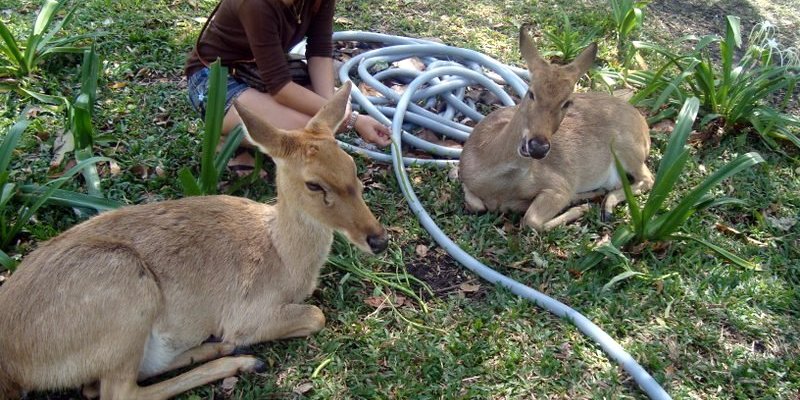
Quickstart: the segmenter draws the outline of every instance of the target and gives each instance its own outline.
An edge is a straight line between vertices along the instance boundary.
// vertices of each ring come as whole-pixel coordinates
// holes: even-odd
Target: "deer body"
[[[575,82],[590,67],[597,48],[592,46],[581,54],[575,62],[563,67],[549,65],[539,57],[523,27],[520,36],[520,46],[531,70],[531,88],[519,105],[493,111],[476,126],[464,146],[459,167],[467,208],[472,211],[525,211],[524,223],[537,230],[546,230],[580,217],[587,209],[585,205],[574,207],[563,214],[557,215],[572,203],[610,191],[604,203],[604,213],[610,213],[615,205],[624,198],[611,150],[612,146],[627,173],[634,177],[633,190],[638,193],[651,187],[653,178],[645,163],[650,144],[648,126],[639,112],[624,100],[603,93],[573,93]]]
[[[187,390],[240,372],[262,369],[264,364],[252,356],[231,356],[238,347],[281,338],[306,336],[324,328],[325,316],[317,307],[300,303],[316,289],[318,274],[330,250],[334,230],[341,230],[354,244],[366,251],[377,252],[386,247],[386,233],[363,202],[353,160],[338,147],[331,133],[343,119],[349,84],[326,105],[304,131],[280,132],[238,106],[253,141],[277,160],[278,203],[273,206],[231,196],[206,196],[128,207],[104,213],[70,229],[32,252],[0,291],[0,399],[15,398],[26,391],[70,387],[98,383],[101,399],[165,399]],[[171,379],[145,387],[138,386],[138,380],[206,360],[213,360]]]

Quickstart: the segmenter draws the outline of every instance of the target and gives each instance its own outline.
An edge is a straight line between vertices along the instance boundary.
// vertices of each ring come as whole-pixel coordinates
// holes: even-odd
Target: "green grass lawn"
[[[460,184],[449,179],[445,171],[417,167],[409,171],[421,200],[439,225],[466,251],[508,275],[581,311],[625,347],[675,398],[719,399],[800,398],[800,222],[787,227],[774,221],[796,222],[800,215],[800,167],[796,150],[786,146],[789,157],[776,154],[754,136],[734,135],[695,150],[681,188],[688,189],[733,156],[755,150],[763,155],[767,162],[740,174],[716,188],[716,194],[747,199],[749,207],[725,207],[694,215],[684,230],[712,241],[762,266],[760,271],[743,270],[720,260],[695,243],[675,242],[631,256],[630,269],[643,274],[602,290],[624,267],[607,263],[584,272],[576,269],[577,260],[627,215],[625,206],[619,207],[611,224],[601,224],[597,207],[577,222],[540,235],[519,226],[520,214],[466,214]],[[367,202],[391,232],[390,250],[377,257],[366,256],[337,238],[333,256],[359,268],[403,276],[410,273],[430,283],[434,296],[415,283],[408,284],[424,298],[424,305],[340,266],[325,266],[319,289],[309,301],[321,307],[329,320],[325,330],[310,338],[263,344],[253,350],[270,365],[265,374],[242,374],[231,390],[214,384],[183,395],[182,399],[349,398],[445,399],[456,398],[645,398],[630,377],[573,326],[463,270],[440,250],[407,209],[390,167],[358,159]],[[109,197],[131,204],[175,198],[182,195],[176,172],[184,166],[198,166],[203,123],[188,105],[182,73],[184,59],[214,2],[202,0],[93,0],[83,2],[67,32],[106,31],[96,44],[104,63],[95,126],[116,141],[96,146],[97,153],[116,159],[121,171],[101,168],[103,190]],[[608,23],[606,4],[599,1],[489,1],[339,0],[337,29],[369,30],[398,35],[439,38],[447,44],[481,51],[507,63],[523,66],[517,50],[518,26],[532,20],[541,29],[549,29],[560,21],[560,12],[568,13],[573,27],[587,28]],[[29,180],[45,180],[55,135],[63,128],[63,118],[43,107],[28,133],[14,167]],[[49,208],[39,213],[16,249],[22,254],[78,221],[67,209]],[[79,57],[52,58],[42,69],[46,87],[58,87],[68,95],[78,86]],[[36,1],[0,0],[0,17],[17,30],[29,25],[40,5]],[[11,124],[26,103],[13,94],[0,94],[0,133]],[[275,196],[272,181],[259,181],[234,194],[269,202]],[[667,142],[667,134],[654,132],[650,164],[655,166]],[[669,43],[668,32],[647,30],[644,36]],[[35,398],[73,398],[78,392],[38,394]],[[613,39],[602,40],[600,58],[613,53]]]

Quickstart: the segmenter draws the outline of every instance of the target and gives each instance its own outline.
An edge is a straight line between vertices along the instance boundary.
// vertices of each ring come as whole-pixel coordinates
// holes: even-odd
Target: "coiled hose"
[[[452,47],[430,41],[359,31],[334,32],[333,41],[347,41],[381,43],[384,47],[363,52],[344,63],[339,69],[339,77],[342,82],[350,80],[354,69],[359,79],[380,93],[384,97],[367,97],[355,85],[351,95],[354,104],[382,123],[391,126],[392,138],[391,155],[363,146],[339,142],[346,151],[368,157],[380,162],[392,163],[399,185],[411,209],[436,242],[456,260],[471,271],[491,283],[505,287],[513,293],[533,302],[538,306],[572,323],[584,334],[589,337],[630,374],[644,393],[652,399],[671,399],[665,390],[612,338],[579,312],[536,290],[503,275],[480,262],[460,248],[439,228],[418,200],[406,173],[404,166],[430,164],[442,167],[454,166],[461,150],[430,143],[404,131],[404,121],[456,140],[465,141],[472,128],[452,120],[457,114],[476,121],[484,117],[474,109],[475,103],[464,97],[466,85],[480,85],[490,91],[507,107],[515,104],[501,85],[508,85],[521,97],[528,90],[528,70],[506,66],[487,56],[471,50]],[[389,68],[372,75],[370,69],[400,60],[418,56],[426,65],[424,72],[409,69]],[[401,149],[402,142],[439,157],[435,159],[421,159],[402,156]],[[383,84],[380,79],[410,80],[402,95]],[[447,104],[444,111],[436,114],[416,104],[424,101],[427,107],[436,102],[437,97]]]

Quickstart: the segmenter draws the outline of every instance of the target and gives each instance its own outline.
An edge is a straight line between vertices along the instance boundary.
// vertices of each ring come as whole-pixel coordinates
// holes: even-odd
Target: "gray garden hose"
[[[619,344],[582,314],[562,303],[499,273],[469,255],[443,233],[423,207],[414,192],[404,166],[415,164],[432,164],[440,166],[452,166],[456,160],[431,160],[402,157],[401,144],[405,141],[413,146],[437,155],[452,156],[457,152],[447,151],[404,132],[402,128],[407,112],[413,112],[412,122],[444,135],[453,134],[453,130],[467,132],[460,124],[440,121],[445,115],[472,114],[463,111],[463,107],[473,108],[470,102],[463,99],[463,84],[479,84],[492,92],[507,106],[514,102],[496,82],[500,79],[510,86],[519,96],[523,96],[529,86],[519,77],[527,77],[527,71],[517,68],[513,69],[479,53],[422,40],[365,32],[334,32],[333,40],[340,41],[376,42],[389,46],[365,52],[349,60],[339,69],[339,77],[342,82],[350,80],[350,71],[357,66],[360,78],[391,100],[396,101],[395,107],[377,107],[355,87],[351,97],[365,111],[382,123],[391,123],[392,135],[391,155],[342,143],[344,149],[384,162],[391,162],[401,189],[411,209],[436,242],[461,264],[474,273],[494,284],[502,285],[514,293],[533,302],[538,306],[574,324],[581,332],[596,342],[607,354],[627,371],[647,396],[653,399],[671,399],[666,392]],[[381,62],[403,58],[420,57],[429,61],[435,56],[447,60],[447,63],[427,63],[426,72],[415,71],[404,76],[413,77],[402,95],[398,96],[369,73],[369,67]],[[413,103],[424,100],[419,94],[442,95],[444,101],[450,104],[454,110],[446,110],[441,117]],[[481,68],[491,70],[501,78],[491,78],[481,72]],[[446,85],[448,93],[434,88],[434,85]],[[452,106],[454,98],[464,105]],[[452,61],[457,61],[469,66],[456,66]],[[419,88],[430,83],[428,90]],[[386,115],[392,115],[391,122]],[[431,120],[421,122],[425,117]]]

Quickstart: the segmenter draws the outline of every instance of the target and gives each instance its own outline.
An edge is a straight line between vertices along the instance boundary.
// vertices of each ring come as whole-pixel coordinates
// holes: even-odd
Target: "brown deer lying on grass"
[[[326,319],[319,308],[301,303],[316,287],[319,272],[331,248],[334,229],[342,232],[358,247],[373,254],[386,249],[387,233],[365,204],[353,159],[337,146],[333,133],[343,120],[351,85],[347,83],[301,131],[280,131],[246,109],[236,106],[254,143],[276,161],[278,201],[275,207],[230,196],[206,196],[128,207],[99,215],[61,234],[30,254],[11,278],[0,289],[0,399],[17,398],[26,391],[76,387],[98,382],[101,399],[162,399],[241,372],[260,370],[264,364],[253,356],[232,356],[237,347],[275,339],[307,336],[322,329]],[[138,380],[211,359],[215,359],[168,380],[143,387],[137,385]]]
[[[643,116],[626,101],[604,93],[573,93],[577,80],[588,71],[596,55],[597,46],[593,43],[571,63],[564,66],[551,65],[540,57],[527,32],[528,26],[523,26],[520,32],[520,48],[531,75],[531,83],[525,98],[517,106],[500,109],[491,113],[476,126],[464,146],[459,167],[459,177],[463,184],[467,208],[471,211],[502,210],[525,211],[524,223],[540,232],[578,218],[588,209],[588,205],[579,205],[557,215],[572,203],[591,198],[610,190],[603,205],[604,215],[609,216],[614,206],[625,198],[611,151],[612,146],[627,173],[634,177],[632,186],[635,193],[650,190],[654,178],[645,164],[650,144],[649,129]]]

